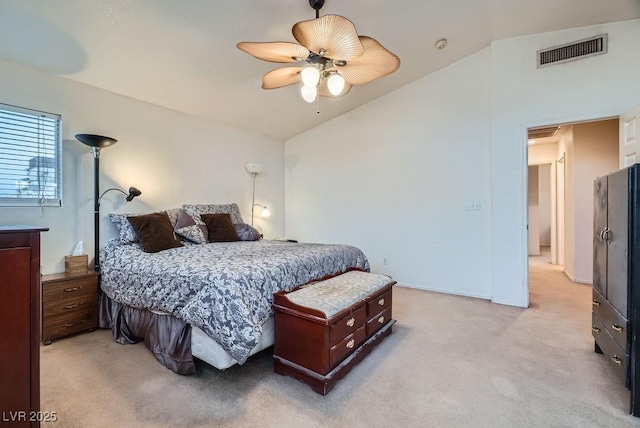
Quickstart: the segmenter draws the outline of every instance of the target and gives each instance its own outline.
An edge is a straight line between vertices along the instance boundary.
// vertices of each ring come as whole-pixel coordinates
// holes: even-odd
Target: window
[[[7,105],[0,103],[0,206],[61,206],[61,135],[60,130],[61,116]]]

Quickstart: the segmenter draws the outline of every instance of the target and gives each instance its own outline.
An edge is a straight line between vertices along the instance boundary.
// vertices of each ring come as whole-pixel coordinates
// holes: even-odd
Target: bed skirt
[[[195,366],[191,350],[191,326],[184,321],[169,314],[157,314],[145,309],[132,308],[114,301],[103,293],[99,293],[99,327],[111,329],[115,341],[121,344],[132,344],[144,341],[145,345],[154,355],[158,362],[178,374],[195,374]]]

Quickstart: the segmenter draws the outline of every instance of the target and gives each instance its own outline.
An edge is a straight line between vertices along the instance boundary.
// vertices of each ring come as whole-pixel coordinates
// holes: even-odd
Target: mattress
[[[209,364],[218,369],[223,370],[237,364],[237,361],[214,340],[205,334],[202,330],[197,327],[192,327],[191,336],[191,347],[193,356]],[[270,317],[262,326],[262,334],[259,342],[250,352],[249,356],[268,348],[274,344],[274,318]]]

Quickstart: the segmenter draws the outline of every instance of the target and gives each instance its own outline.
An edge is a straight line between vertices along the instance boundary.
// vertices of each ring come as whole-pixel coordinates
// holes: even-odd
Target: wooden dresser
[[[343,302],[345,307],[327,317],[327,311],[321,310],[322,304],[316,305],[317,299],[313,298],[303,305],[294,299],[297,289],[290,293],[278,292],[274,297],[275,324],[274,369],[276,373],[293,377],[309,385],[316,392],[325,395],[334,387],[336,382],[343,377],[383,339],[391,333],[391,327],[395,322],[392,318],[392,287],[396,282],[382,275],[375,275],[375,280],[386,278],[386,282],[378,282],[376,291],[353,300],[353,295],[337,292],[333,295],[325,290],[319,293],[323,298],[328,298],[338,309]],[[356,281],[367,280],[367,274],[372,278],[374,274],[354,271],[300,288],[315,287],[329,281],[334,281],[340,287],[339,281],[353,273],[360,276]],[[345,281],[344,287],[350,287],[350,281]]]
[[[595,352],[602,354],[620,380],[630,391],[630,413],[640,417],[640,340],[638,336],[640,325],[640,261],[640,163],[635,165],[596,179],[594,185],[594,235],[593,242],[594,258],[592,322],[591,328],[595,343]]]
[[[91,331],[97,328],[98,322],[97,312],[98,308],[97,300],[98,294],[98,273],[93,271],[88,271],[80,273],[61,273],[42,276],[43,315],[42,320],[42,340],[46,346],[54,339],[85,331]]]
[[[32,418],[33,413],[38,413],[40,409],[39,350],[40,314],[40,233],[49,229],[25,226],[0,226],[0,320],[0,413],[3,417],[2,426],[39,426],[38,418]]]

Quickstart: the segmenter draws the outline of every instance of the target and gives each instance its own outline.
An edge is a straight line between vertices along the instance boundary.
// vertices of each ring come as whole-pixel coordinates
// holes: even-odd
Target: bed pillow
[[[175,238],[174,230],[169,217],[166,212],[143,215],[126,217],[134,229],[143,251],[150,253],[154,253],[168,249],[175,248],[184,246]]]
[[[253,227],[249,225],[244,223],[236,224],[235,223],[234,227],[240,241],[256,241],[260,239],[260,232]]]
[[[136,242],[138,241],[136,233],[128,219],[128,217],[140,216],[141,215],[146,215],[147,213],[141,214],[109,214],[108,216],[118,231],[121,242],[125,244]],[[182,210],[181,208],[173,208],[165,211],[169,218],[172,226],[176,225],[178,214],[178,212]]]
[[[226,213],[220,214],[205,214],[201,215],[201,219],[206,225],[208,232],[208,242],[231,242],[238,241],[238,236],[234,227],[230,214]]]
[[[233,224],[238,224],[244,222],[240,213],[239,207],[235,202],[230,204],[196,204],[187,204],[183,205],[183,208],[187,213],[191,215],[196,222],[196,224],[203,225],[204,223],[200,216],[204,214],[221,214],[226,213],[230,215]]]
[[[208,233],[206,225],[198,225],[192,217],[184,210],[180,209],[177,216],[177,220],[174,229],[176,234],[182,238],[197,244],[206,244],[208,241]]]

